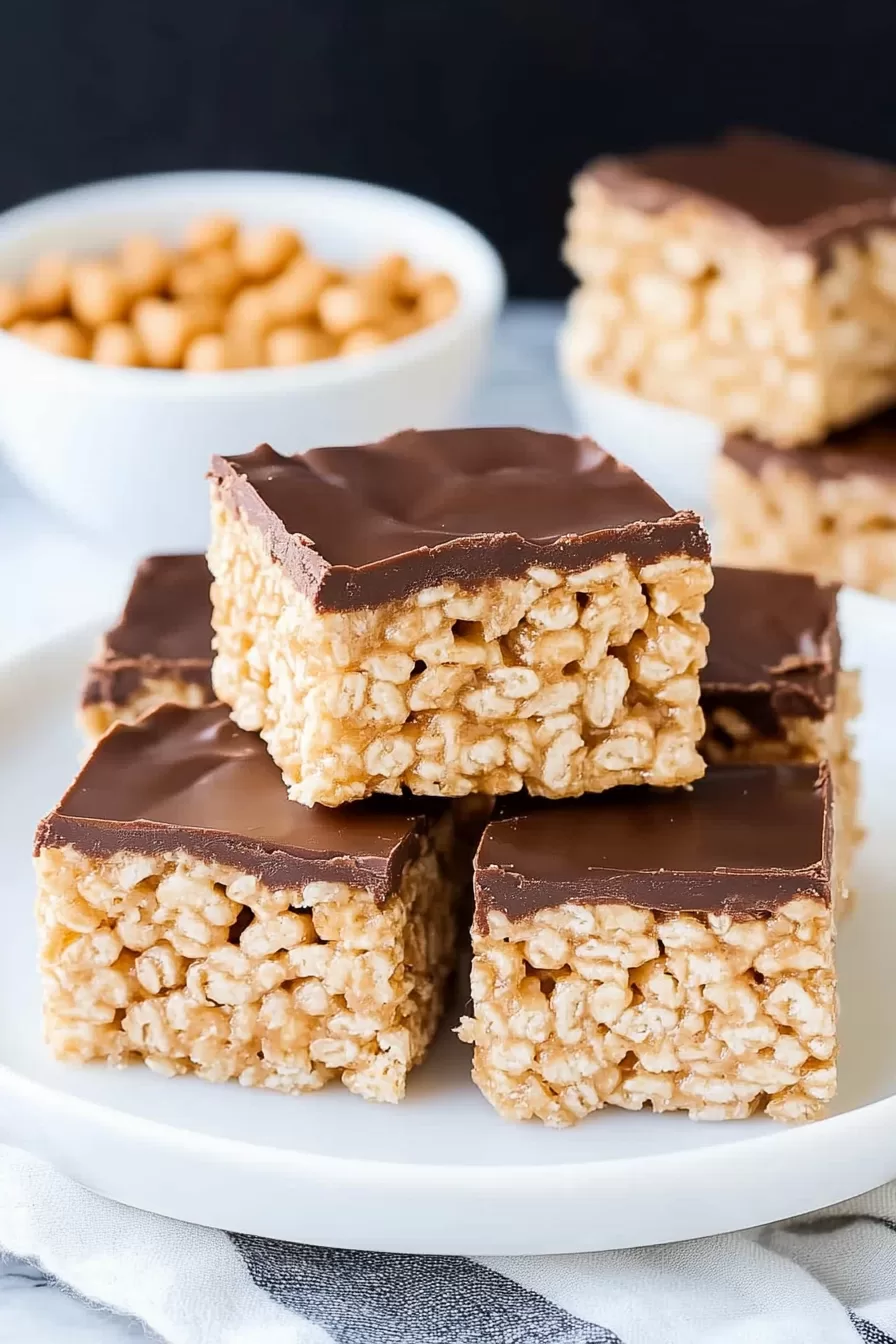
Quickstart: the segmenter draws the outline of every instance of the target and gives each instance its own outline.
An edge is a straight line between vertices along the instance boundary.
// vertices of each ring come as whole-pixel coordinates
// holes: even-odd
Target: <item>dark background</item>
[[[502,250],[517,297],[565,293],[570,283],[557,258],[569,176],[598,152],[708,135],[731,123],[762,125],[896,161],[896,0],[765,0],[704,3],[697,0],[553,0],[155,0],[5,0],[0,48],[0,207],[75,182],[130,172],[199,167],[278,168],[354,176],[408,189],[455,209],[483,229]]]

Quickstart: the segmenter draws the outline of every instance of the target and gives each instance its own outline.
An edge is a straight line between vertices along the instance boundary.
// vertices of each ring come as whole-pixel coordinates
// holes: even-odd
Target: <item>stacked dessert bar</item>
[[[812,1117],[834,1093],[835,1032],[834,919],[854,830],[854,783],[847,730],[856,690],[841,669],[835,592],[806,577],[717,570],[713,594],[707,537],[694,513],[677,511],[589,440],[500,429],[404,433],[374,445],[282,457],[268,447],[212,462],[213,532],[209,555],[144,562],[122,617],[89,672],[84,695],[87,733],[111,723],[68,792],[37,829],[40,926],[46,1033],[58,1058],[80,1062],[98,1058],[299,1093],[336,1078],[366,1099],[399,1101],[439,1022],[473,886],[471,999],[460,1035],[473,1045],[473,1078],[501,1115],[565,1125],[606,1104],[686,1109],[696,1117]],[[196,704],[182,688],[209,687],[219,701]],[[132,720],[169,686],[171,702]]]
[[[707,415],[728,435],[716,467],[715,493],[720,533],[717,556],[733,564],[808,572],[890,596],[896,595],[896,422],[888,409],[896,403],[896,167],[763,134],[739,131],[714,143],[595,161],[575,180],[564,255],[582,284],[572,300],[563,340],[563,361],[569,373]]]

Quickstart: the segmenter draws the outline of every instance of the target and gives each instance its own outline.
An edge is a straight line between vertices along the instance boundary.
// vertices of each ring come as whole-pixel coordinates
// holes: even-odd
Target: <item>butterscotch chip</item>
[[[150,365],[161,368],[175,368],[182,363],[184,353],[188,340],[196,331],[185,305],[159,298],[148,297],[138,301],[134,306],[132,319],[136,333]]]
[[[112,263],[99,260],[72,263],[70,274],[70,305],[73,316],[85,326],[96,327],[107,323],[119,321],[125,314],[131,302],[131,293],[121,273]]]
[[[0,282],[0,325],[33,342],[81,349],[82,341],[57,329],[40,336],[37,327],[18,323],[59,317],[96,332],[91,358],[110,365],[176,368],[185,365],[192,371],[294,364],[371,350],[410,334],[452,307],[457,293],[449,276],[415,270],[406,256],[392,252],[354,275],[306,254],[301,236],[287,226],[265,225],[240,229],[232,216],[213,214],[196,219],[186,231],[183,253],[177,253],[149,234],[133,234],[123,240],[113,257],[71,261],[59,252],[40,257],[20,292],[15,285]],[[222,334],[225,339],[192,343],[201,336]]]
[[[229,300],[239,287],[241,280],[240,270],[231,251],[223,248],[210,248],[197,257],[183,261],[173,268],[168,286],[174,296],[184,298],[212,298],[224,301]]]
[[[413,334],[421,329],[424,324],[420,315],[414,308],[408,308],[403,305],[393,308],[385,324],[384,330],[391,342]]]
[[[218,333],[210,332],[195,336],[187,345],[184,356],[184,368],[198,372],[217,372],[228,368],[228,351],[226,338]]]
[[[338,273],[323,263],[305,255],[297,258],[287,266],[280,276],[270,282],[266,290],[266,311],[279,324],[288,324],[313,318],[316,314],[318,301],[325,288],[338,277]]]
[[[321,294],[318,303],[318,314],[322,327],[335,336],[343,336],[358,327],[374,327],[383,325],[389,317],[390,309],[388,301],[380,290],[357,283],[346,283],[328,286]]]
[[[204,295],[181,301],[186,315],[191,335],[221,331],[224,325],[226,316],[226,307],[221,300],[211,295]]]
[[[213,213],[196,218],[188,224],[184,236],[184,248],[189,253],[201,253],[214,248],[229,248],[234,242],[238,232],[238,223],[234,217],[223,213]]]
[[[429,325],[442,320],[451,314],[457,306],[457,288],[452,278],[446,274],[435,274],[422,279],[417,305],[417,311],[423,325]]]
[[[213,528],[209,553],[217,644],[213,686],[243,727],[262,734],[295,802],[333,806],[377,792],[455,796],[529,791],[558,799],[626,784],[681,785],[704,773],[697,746],[704,730],[698,679],[708,635],[700,614],[711,580],[707,539],[695,514],[674,512],[648,486],[589,441],[516,429],[400,433],[377,444],[282,457],[265,445],[247,456],[212,460]]]
[[[252,331],[262,335],[274,324],[275,320],[271,307],[268,289],[260,285],[252,285],[244,288],[237,293],[226,311],[224,322],[227,332]]]
[[[388,297],[404,298],[408,296],[409,288],[413,283],[412,268],[407,258],[400,254],[389,254],[383,257],[363,274],[363,282],[370,287],[377,288]]]
[[[159,293],[167,283],[173,259],[168,249],[157,239],[151,235],[136,234],[125,238],[119,249],[117,258],[119,270],[132,296],[136,298]]]
[[[91,357],[94,362],[102,364],[125,367],[137,367],[145,364],[146,360],[144,352],[135,330],[130,324],[123,322],[113,322],[99,327],[94,334]]]
[[[62,313],[68,304],[69,292],[70,261],[63,253],[47,253],[40,257],[29,272],[25,284],[25,303],[28,314],[36,318],[49,318]]]
[[[254,326],[243,325],[235,327],[225,327],[225,334],[228,366],[233,369],[242,368],[259,368],[267,362],[265,355],[265,338],[263,329]]]
[[[49,353],[81,359],[89,358],[90,346],[87,336],[77,323],[68,318],[56,318],[36,325],[29,338],[31,342]]]
[[[299,238],[293,230],[282,226],[269,225],[239,230],[234,249],[236,260],[243,273],[252,279],[260,281],[269,279],[275,275],[300,251],[302,246]]]
[[[272,365],[289,365],[305,363],[327,358],[336,353],[336,344],[332,337],[318,329],[296,325],[287,327],[279,327],[269,333],[265,341],[266,362]]]
[[[368,352],[390,343],[390,336],[382,329],[367,327],[362,327],[351,332],[340,342],[339,353],[345,355]]]
[[[23,295],[17,287],[10,283],[0,281],[0,327],[10,327],[24,316],[25,308]]]
[[[35,336],[41,324],[33,319],[22,318],[12,324],[10,328],[10,334],[30,343],[34,343]]]

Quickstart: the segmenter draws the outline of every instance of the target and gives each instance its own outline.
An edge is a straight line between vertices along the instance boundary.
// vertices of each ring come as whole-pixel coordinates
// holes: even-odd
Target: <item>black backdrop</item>
[[[373,179],[422,194],[460,211],[487,232],[504,254],[516,295],[562,294],[570,283],[556,258],[569,176],[594,153],[710,134],[730,123],[758,124],[896,160],[896,0],[611,0],[176,0],[4,0],[0,44],[0,207],[70,183],[123,173],[187,167],[257,167],[316,171]]]

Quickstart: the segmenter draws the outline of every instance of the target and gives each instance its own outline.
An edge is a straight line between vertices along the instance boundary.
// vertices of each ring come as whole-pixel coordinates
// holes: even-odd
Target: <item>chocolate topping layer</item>
[[[885,478],[889,480],[896,478],[896,409],[890,409],[862,423],[837,432],[819,444],[793,449],[781,449],[768,442],[744,435],[731,436],[723,445],[723,455],[735,462],[752,476],[759,477],[768,464],[777,464],[784,469],[795,471],[817,481],[847,479],[853,477]]]
[[[374,799],[336,809],[303,806],[289,801],[279,773],[259,737],[241,730],[229,719],[226,706],[215,705],[198,710],[166,705],[133,727],[117,726],[102,739],[59,805],[38,825],[34,848],[72,846],[88,856],[108,856],[122,851],[153,854],[182,850],[199,859],[228,865],[255,875],[274,888],[293,888],[314,881],[342,882],[369,889],[382,902],[394,891],[404,863],[418,850],[420,837],[441,810],[418,800]]]
[[[700,674],[702,707],[707,714],[721,706],[733,708],[765,736],[778,736],[782,717],[824,718],[833,708],[840,657],[840,640],[837,622],[837,586],[820,584],[809,576],[723,567],[714,568],[714,587],[707,596],[704,618],[710,632],[707,664]]]
[[[830,902],[833,833],[830,783],[827,766],[714,766],[690,789],[619,788],[575,801],[521,805],[514,814],[488,824],[476,856],[476,925],[485,932],[489,909],[516,920],[564,903],[595,904],[617,903],[667,912],[728,913],[737,918],[751,918],[773,911],[800,893]]]
[[[149,678],[170,678],[206,686],[211,694],[211,578],[203,555],[149,556],[138,567],[119,622],[104,637],[99,656],[90,664],[82,694],[82,704],[106,703],[125,704]]]
[[[877,224],[896,222],[896,168],[890,165],[762,132],[738,130],[708,144],[661,148],[623,158],[600,158],[586,170],[622,202],[644,213],[659,213],[694,197],[773,234],[787,249],[823,252],[835,237],[862,231]]]
[[[246,456],[213,458],[212,472],[225,505],[262,531],[271,551],[295,584],[322,611],[373,607],[451,579],[468,588],[493,579],[519,577],[535,564],[573,573],[622,552],[645,564],[676,553],[709,559],[709,543],[696,513],[674,512],[637,474],[620,464],[590,440],[513,428],[443,431],[406,431],[369,446],[315,449],[302,456],[282,457],[266,444]]]

